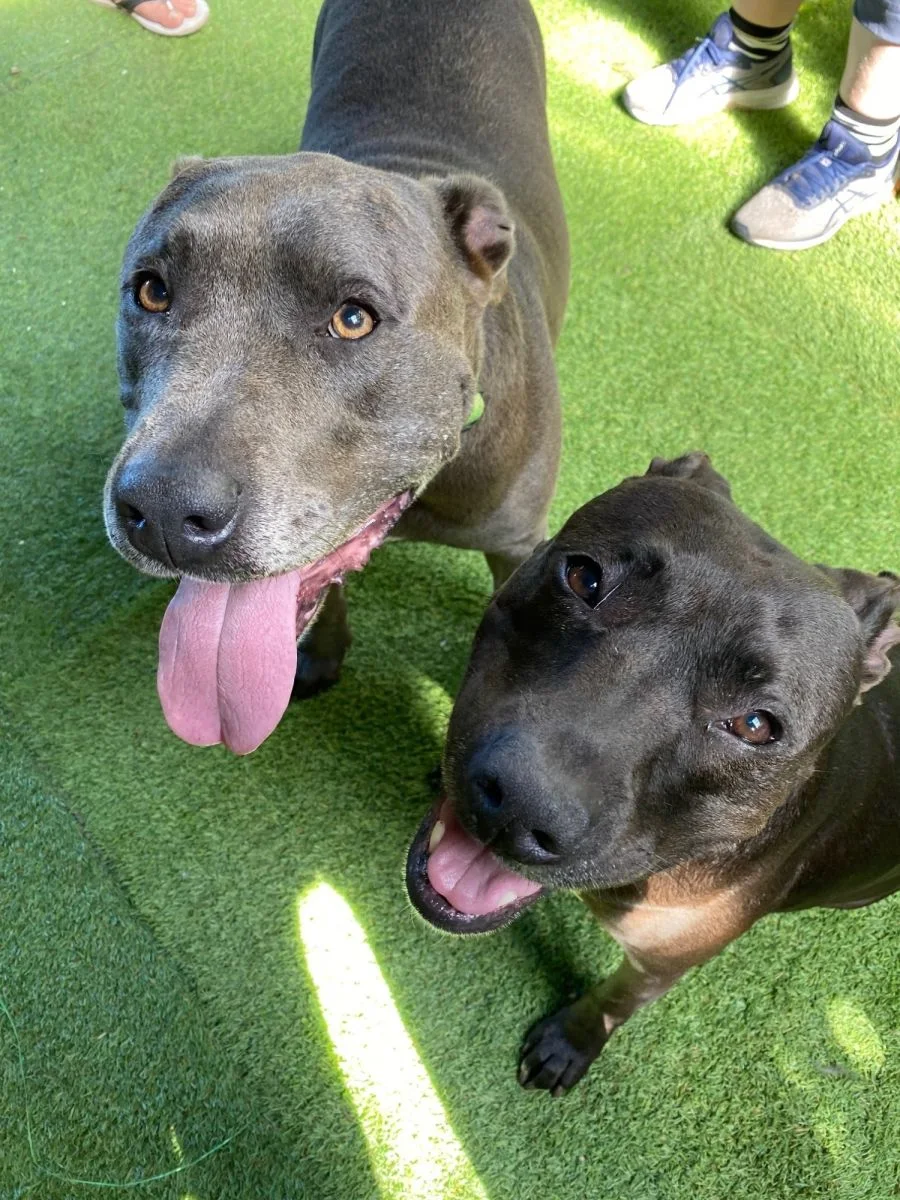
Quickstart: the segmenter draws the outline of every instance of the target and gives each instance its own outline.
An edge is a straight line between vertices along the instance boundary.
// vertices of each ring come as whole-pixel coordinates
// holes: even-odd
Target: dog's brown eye
[[[781,734],[781,729],[777,721],[770,713],[760,710],[755,710],[723,722],[723,726],[726,730],[746,743],[753,745],[761,745],[778,740]]]
[[[567,560],[565,572],[565,582],[574,594],[592,608],[597,606],[601,597],[601,571],[599,567],[588,559],[579,558]]]
[[[135,294],[137,302],[144,310],[153,313],[161,313],[168,310],[171,302],[168,290],[162,279],[157,274],[146,274],[138,283]]]
[[[346,301],[333,315],[328,327],[328,332],[330,336],[348,340],[359,340],[372,332],[376,324],[376,318],[374,314],[360,304],[352,301]]]

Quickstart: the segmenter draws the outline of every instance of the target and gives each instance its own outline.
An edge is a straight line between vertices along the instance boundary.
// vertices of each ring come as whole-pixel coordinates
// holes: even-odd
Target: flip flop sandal
[[[141,16],[135,9],[146,0],[93,0],[106,7],[117,8],[127,13],[147,30],[163,36],[187,36],[199,30],[208,20],[209,10],[206,0],[196,0],[196,11],[193,17],[184,17],[180,25],[174,28],[170,28]],[[171,0],[164,0],[171,11],[175,11]]]

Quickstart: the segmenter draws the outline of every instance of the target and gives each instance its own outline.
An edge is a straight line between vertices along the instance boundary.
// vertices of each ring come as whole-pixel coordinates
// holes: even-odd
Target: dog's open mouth
[[[507,924],[543,894],[542,886],[508,869],[491,850],[464,829],[457,819],[449,800],[445,799],[437,804],[422,822],[409,851],[406,874],[407,890],[414,907],[427,921],[446,932],[465,934],[488,932]]]
[[[314,616],[329,584],[341,581],[347,572],[361,569],[414,498],[409,490],[382,505],[349,540],[316,562],[282,575],[244,583],[213,583],[183,578],[166,612],[160,631],[157,687],[166,719],[174,733],[189,743],[202,746],[224,743],[237,754],[247,754],[259,746],[276,727],[290,700],[296,669],[297,640]]]

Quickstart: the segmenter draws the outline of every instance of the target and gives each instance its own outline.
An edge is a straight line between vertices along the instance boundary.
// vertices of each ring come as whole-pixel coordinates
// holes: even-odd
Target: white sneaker
[[[690,51],[670,63],[663,64],[631,81],[624,90],[622,100],[628,112],[643,123],[654,125],[672,125],[692,122],[727,109],[776,109],[786,105],[798,96],[799,84],[793,69],[790,40],[780,53],[762,63],[733,48],[734,28],[728,13],[721,13],[707,36],[700,39]]]

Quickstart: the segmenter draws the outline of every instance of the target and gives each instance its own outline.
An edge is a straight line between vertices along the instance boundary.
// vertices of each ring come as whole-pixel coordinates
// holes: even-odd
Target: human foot
[[[721,13],[707,36],[698,40],[693,48],[676,60],[659,66],[631,81],[622,93],[622,103],[631,115],[646,124],[669,125],[688,123],[727,109],[771,109],[783,107],[795,98],[799,90],[792,64],[792,53],[789,38],[778,53],[760,62],[737,47],[735,31],[729,13]]]
[[[158,24],[170,29],[175,29],[181,26],[185,20],[194,17],[196,13],[196,5],[195,0],[143,0],[133,11],[151,22]]]
[[[737,212],[732,220],[732,229],[742,239],[752,244],[772,249],[793,250],[808,248],[826,242],[850,218],[877,208],[891,199],[900,183],[900,145],[898,141],[878,156],[845,126],[832,119],[826,125],[819,139],[807,154],[764,187]]]
[[[107,7],[118,7],[130,15],[144,27],[153,32],[170,36],[181,36],[190,34],[201,28],[208,18],[209,12],[206,0],[95,0]]]

